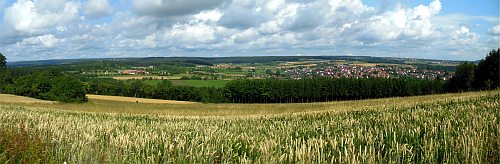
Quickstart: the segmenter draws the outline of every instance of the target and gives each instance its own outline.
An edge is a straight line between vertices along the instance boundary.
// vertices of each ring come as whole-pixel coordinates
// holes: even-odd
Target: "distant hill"
[[[380,63],[401,64],[405,64],[406,62],[419,63],[436,63],[457,64],[463,61],[438,60],[430,59],[420,59],[400,58],[382,57],[360,56],[256,56],[254,57],[158,57],[136,58],[110,58],[88,59],[69,59],[49,60],[27,61],[15,61],[6,63],[8,67],[30,67],[64,65],[68,65],[80,63],[86,63],[110,61],[119,62],[124,64],[145,65],[143,66],[151,65],[155,65],[163,63],[181,63],[199,65],[211,65],[223,63],[232,63],[236,64],[249,63],[265,63],[282,61],[289,62],[293,62],[307,60],[341,60],[358,61],[370,63]]]

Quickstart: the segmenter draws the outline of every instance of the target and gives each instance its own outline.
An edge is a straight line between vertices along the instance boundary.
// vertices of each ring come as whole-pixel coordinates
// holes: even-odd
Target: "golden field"
[[[193,116],[237,116],[260,115],[270,115],[322,111],[342,111],[359,110],[366,107],[371,107],[397,105],[403,105],[410,106],[421,103],[440,101],[464,99],[500,93],[500,89],[495,91],[473,92],[422,96],[389,98],[354,101],[342,101],[332,102],[310,103],[280,104],[210,104],[183,102],[177,103],[158,103],[163,101],[170,102],[169,100],[162,100],[144,99],[151,103],[143,103],[143,101],[136,102],[137,98],[110,96],[96,96],[88,95],[89,102],[81,104],[51,103],[25,103],[22,101],[32,101],[37,99],[18,96],[4,95],[0,96],[0,101],[12,97],[16,97],[17,101],[12,102],[4,101],[0,104],[13,105],[17,105],[33,107],[39,107],[55,109],[73,111],[99,112],[108,113],[143,114],[160,115]],[[42,100],[36,100],[40,101],[47,102]],[[173,102],[180,102],[178,101],[170,101]]]
[[[143,104],[131,102],[91,99],[89,103],[83,104],[0,102],[0,134],[15,134],[10,138],[0,136],[0,162],[29,163],[36,161],[43,163],[241,163],[499,163],[500,127],[499,123],[500,103],[500,90],[491,91],[354,101],[300,104]],[[9,142],[11,138],[25,139],[26,143],[16,147],[17,142]],[[2,146],[12,149],[2,149]]]
[[[139,103],[154,104],[193,104],[194,102],[181,101],[167,100],[148,99],[142,98],[127,97],[117,96],[112,96],[96,95],[88,94],[87,97],[89,99],[92,101],[97,101],[102,100],[106,101],[125,102]]]

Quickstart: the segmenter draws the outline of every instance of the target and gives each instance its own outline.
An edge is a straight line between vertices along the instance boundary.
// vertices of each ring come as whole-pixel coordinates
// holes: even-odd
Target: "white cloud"
[[[222,14],[220,11],[216,10],[213,10],[209,11],[204,11],[199,13],[195,15],[194,14],[194,18],[199,19],[197,20],[208,21],[217,21],[221,18]]]
[[[37,36],[39,37],[34,37],[23,39],[23,41],[17,44],[24,45],[42,45],[46,47],[52,47],[57,44],[60,40],[56,38],[51,34],[46,34],[48,35]]]
[[[164,40],[165,40],[171,44],[188,43],[192,44],[209,43],[216,39],[216,31],[217,30],[212,27],[202,24],[176,24],[170,29],[166,32],[164,36]]]
[[[112,10],[108,0],[89,0],[86,4],[84,10],[85,15],[91,18],[99,18],[101,17],[110,15],[112,12]]]
[[[140,55],[197,55],[208,56],[212,54],[225,55],[285,55],[296,54],[319,55],[336,55],[341,54],[397,56],[419,54],[457,54],[452,57],[465,58],[470,56],[458,56],[465,50],[467,55],[473,54],[498,45],[500,30],[497,17],[442,13],[441,9],[448,6],[441,6],[440,0],[433,0],[426,4],[413,6],[393,4],[377,9],[364,4],[362,0],[217,0],[209,1],[187,0],[122,0],[118,1],[100,0],[17,0],[4,9],[4,17],[0,31],[0,49],[23,58],[33,59],[22,54],[41,54],[58,58],[72,58],[64,56],[93,57],[112,57]],[[107,16],[111,19],[91,20]]]
[[[209,0],[205,1],[193,0],[134,0],[133,3],[134,10],[141,15],[145,15],[159,17],[182,16],[188,14],[195,14],[201,11],[214,9],[222,4],[228,0]]]
[[[393,11],[387,11],[381,15],[377,15],[373,16],[368,20],[366,25],[362,24],[361,28],[365,28],[367,29],[364,34],[360,36],[362,41],[371,42],[376,42],[399,39],[418,39],[427,38],[431,36],[436,32],[431,21],[431,17],[439,13],[441,9],[441,4],[439,0],[435,0],[428,6],[420,5],[414,8],[410,9],[399,6]]]
[[[65,5],[67,0],[33,0],[35,8],[35,10],[36,10],[41,13],[46,12],[60,12],[60,10],[64,8]]]
[[[52,6],[45,3],[48,1],[39,1],[19,0],[11,6],[6,9],[1,30],[2,36],[7,37],[13,37],[21,35],[35,35],[44,31],[52,27],[55,29],[55,26],[59,25],[63,25],[72,21],[76,20],[78,17],[78,10],[79,6],[77,3],[71,2],[56,1]]]
[[[124,38],[119,41],[114,45],[112,45],[112,47],[123,48],[142,49],[145,48],[155,48],[157,45],[156,36],[158,35],[154,34],[152,34],[150,35],[145,37],[141,39],[136,39]]]
[[[476,33],[471,32],[469,28],[463,26],[451,33],[451,37],[452,39],[454,44],[461,45],[470,45],[476,43],[479,38],[480,38],[479,35],[475,34]]]
[[[496,35],[496,36],[500,35],[500,25],[496,25],[496,26],[490,28],[488,31],[491,35]]]
[[[218,20],[217,24],[224,27],[231,28],[241,29],[245,29],[257,26],[263,22],[267,20],[265,13],[263,13],[261,9],[258,8],[256,4],[252,4],[242,1],[235,1],[231,6],[224,10],[222,17]]]
[[[232,36],[232,39],[234,43],[246,43],[251,41],[256,40],[259,35],[259,34],[256,30],[252,29],[248,29],[240,33],[238,33]]]
[[[52,47],[57,43],[60,41],[52,35],[50,34],[48,35],[39,36],[38,38],[42,44],[48,47]]]

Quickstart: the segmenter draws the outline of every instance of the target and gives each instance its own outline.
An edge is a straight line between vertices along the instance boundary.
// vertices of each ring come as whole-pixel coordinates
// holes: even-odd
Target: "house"
[[[130,75],[143,74],[147,74],[149,73],[143,70],[123,70],[118,72],[121,74],[126,75]]]

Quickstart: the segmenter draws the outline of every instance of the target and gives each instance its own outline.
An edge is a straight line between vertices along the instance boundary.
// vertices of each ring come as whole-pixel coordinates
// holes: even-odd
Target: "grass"
[[[0,105],[0,129],[13,130],[24,128],[25,133],[38,138],[41,143],[46,143],[51,150],[48,157],[60,163],[66,161],[70,163],[248,163],[359,163],[499,163],[499,123],[500,95],[498,91],[494,91],[389,99],[310,104],[307,108],[304,104],[239,105],[241,107],[263,107],[274,113],[281,106],[287,106],[278,114],[235,116],[179,116],[131,114],[124,112],[116,113],[86,112],[14,105]],[[221,104],[228,111],[233,109],[238,110],[238,105],[233,104]],[[293,113],[295,107],[304,108],[303,112]],[[208,104],[191,104],[184,106],[201,107]],[[344,106],[340,110],[337,105]]]
[[[56,163],[58,159],[54,159],[52,155],[51,157],[49,144],[45,142],[36,134],[30,134],[25,128],[21,122],[19,128],[13,129],[0,129],[0,162],[7,163]]]

